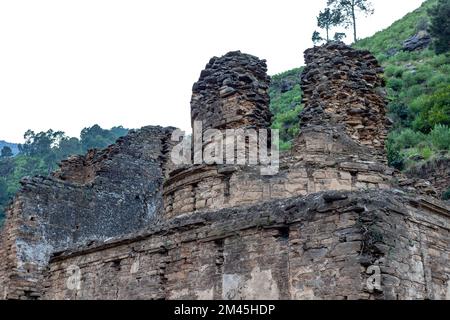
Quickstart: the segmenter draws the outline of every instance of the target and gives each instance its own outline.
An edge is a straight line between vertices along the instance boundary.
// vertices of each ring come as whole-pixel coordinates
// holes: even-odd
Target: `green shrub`
[[[448,126],[442,125],[436,125],[433,130],[429,133],[430,140],[435,148],[438,150],[450,150],[450,129]]]
[[[415,75],[414,73],[410,71],[407,71],[403,73],[402,77],[404,84],[405,87],[409,87],[414,85],[418,83],[416,83]]]
[[[399,151],[395,146],[395,145],[391,139],[388,139],[386,146],[386,149],[388,161],[389,165],[399,170],[403,170],[404,166],[404,160]]]
[[[407,128],[409,129],[405,129],[399,133],[393,133],[392,136],[391,136],[397,149],[399,150],[412,148],[415,147],[420,143],[426,140],[426,136],[422,133],[420,132],[416,132],[411,129]]]
[[[417,117],[413,123],[413,128],[426,133],[439,124],[446,125],[450,125],[450,84],[435,91],[433,94],[420,96],[411,103],[411,108],[413,113],[417,114]]]
[[[426,146],[421,149],[420,150],[420,154],[423,159],[428,160],[432,157],[434,153],[432,149],[428,146]]]
[[[394,76],[398,78],[402,78],[404,71],[404,69],[402,68],[397,68],[395,72],[394,71]]]
[[[390,78],[387,82],[387,87],[390,88],[395,91],[400,91],[402,89],[403,85],[403,81],[400,79],[394,78]]]
[[[394,65],[390,65],[385,68],[384,73],[386,77],[394,77],[396,74],[399,68]]]
[[[424,87],[421,85],[417,85],[417,84],[409,87],[406,91],[406,95],[408,98],[408,100],[413,99],[422,95],[424,91]]]

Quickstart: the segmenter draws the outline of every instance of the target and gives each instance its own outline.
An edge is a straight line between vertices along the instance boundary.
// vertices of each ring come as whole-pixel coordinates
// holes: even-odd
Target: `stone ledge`
[[[423,197],[418,199],[410,196],[403,195],[393,191],[375,190],[365,192],[335,191],[329,191],[313,194],[303,197],[296,197],[288,199],[269,201],[262,204],[237,208],[229,208],[216,211],[191,214],[176,217],[159,223],[142,232],[108,240],[102,243],[94,243],[88,247],[75,248],[54,253],[50,262],[63,260],[71,257],[78,256],[150,238],[156,235],[170,235],[181,231],[192,230],[200,227],[209,226],[216,230],[215,234],[189,240],[203,242],[226,238],[229,233],[256,227],[267,228],[277,228],[301,221],[308,217],[309,212],[331,212],[338,208],[347,206],[350,211],[365,212],[364,204],[376,204],[380,207],[393,207],[393,211],[406,215],[408,211],[394,210],[400,204],[404,205],[408,202],[426,204],[430,199]],[[437,205],[422,207],[433,213],[440,214],[445,213],[450,217],[450,207],[446,207]],[[154,248],[159,251],[165,248]]]

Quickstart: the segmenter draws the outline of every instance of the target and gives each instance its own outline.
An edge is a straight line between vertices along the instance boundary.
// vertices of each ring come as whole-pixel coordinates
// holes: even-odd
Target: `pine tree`
[[[357,32],[356,15],[357,11],[369,15],[373,14],[374,10],[372,8],[372,3],[368,0],[328,0],[328,5],[332,7],[335,10],[339,11],[342,15],[343,19],[340,24],[346,27],[353,25],[353,32],[354,42],[358,41],[357,40]]]
[[[344,18],[340,10],[331,10],[330,8],[326,8],[325,10],[320,12],[318,17],[317,18],[317,24],[321,29],[325,29],[326,33],[326,41],[328,42],[330,41],[329,32],[332,27],[342,24],[344,20]]]

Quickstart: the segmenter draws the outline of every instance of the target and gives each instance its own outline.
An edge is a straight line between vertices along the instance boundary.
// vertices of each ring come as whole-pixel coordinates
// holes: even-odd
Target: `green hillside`
[[[269,94],[271,99],[271,110],[274,115],[272,128],[281,130],[280,131],[281,150],[286,150],[291,147],[292,139],[299,133],[299,126],[298,115],[301,111],[303,107],[301,103],[302,98],[302,94],[300,86],[300,75],[303,69],[304,68],[297,68],[277,75],[272,77],[271,85],[269,90]]]
[[[409,38],[419,33],[424,33],[428,28],[430,19],[428,9],[436,5],[437,0],[428,0],[419,8],[398,21],[388,28],[377,33],[373,36],[359,41],[354,46],[358,48],[370,50],[378,59],[385,69],[385,73],[389,103],[388,109],[390,118],[394,121],[387,147],[390,164],[400,169],[406,169],[424,162],[448,155],[450,148],[450,58],[449,53],[437,55],[431,47],[425,49],[413,51],[403,51],[403,42]],[[289,142],[299,129],[293,119],[297,116],[301,108],[299,101],[301,93],[298,76],[295,80],[291,79],[301,70],[296,69],[274,76],[271,91],[271,108],[276,117],[273,127],[282,129],[281,136],[284,148],[289,147]],[[280,85],[286,82],[297,84],[290,90],[282,92]]]

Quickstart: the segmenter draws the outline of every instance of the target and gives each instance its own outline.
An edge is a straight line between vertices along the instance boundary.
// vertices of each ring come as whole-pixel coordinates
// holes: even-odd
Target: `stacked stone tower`
[[[201,122],[202,128],[202,134],[209,129],[216,129],[225,134],[227,129],[240,129],[244,130],[253,129],[266,129],[270,127],[272,115],[269,108],[270,99],[268,93],[270,78],[267,74],[267,66],[265,61],[248,54],[244,54],[239,51],[230,52],[219,58],[214,56],[201,73],[200,78],[193,86],[193,92],[191,102],[191,115],[192,125],[194,130],[194,122]],[[230,186],[229,185],[230,176],[238,167],[231,165],[208,165],[200,164],[179,167],[171,172],[164,189],[165,211],[167,216],[173,216],[213,208],[219,208],[227,206]],[[209,142],[202,140],[202,151]]]
[[[386,138],[389,121],[386,117],[386,101],[384,87],[383,71],[376,59],[370,52],[362,50],[356,50],[342,43],[333,43],[305,50],[305,57],[306,67],[301,77],[301,82],[304,98],[305,108],[301,115],[301,129],[306,129],[319,126],[329,128],[336,128],[337,132],[345,132],[357,145],[367,147],[375,154],[384,155],[384,142]]]
[[[266,128],[270,126],[272,115],[268,107],[270,99],[268,93],[270,79],[267,75],[267,68],[265,60],[261,60],[254,56],[235,51],[227,54],[219,58],[213,57],[201,73],[200,78],[193,86],[193,92],[191,102],[191,115],[192,121],[202,121],[204,130],[213,128],[218,129],[227,129]]]

